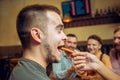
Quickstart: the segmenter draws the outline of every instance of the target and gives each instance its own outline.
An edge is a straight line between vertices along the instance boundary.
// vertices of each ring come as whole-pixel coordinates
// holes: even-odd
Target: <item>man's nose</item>
[[[120,40],[116,38],[114,41],[116,43],[120,42]]]

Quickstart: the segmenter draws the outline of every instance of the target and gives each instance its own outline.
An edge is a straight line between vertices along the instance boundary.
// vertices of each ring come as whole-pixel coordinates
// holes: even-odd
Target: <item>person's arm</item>
[[[79,54],[74,54],[74,63],[77,69],[78,68],[80,70],[95,70],[106,79],[109,80],[120,80],[120,76],[116,74],[106,67],[100,60],[96,58],[96,56],[87,52],[82,52]]]
[[[109,69],[103,64],[99,64],[99,67],[95,70],[102,75],[105,79],[110,80],[120,80],[120,76],[116,74]]]

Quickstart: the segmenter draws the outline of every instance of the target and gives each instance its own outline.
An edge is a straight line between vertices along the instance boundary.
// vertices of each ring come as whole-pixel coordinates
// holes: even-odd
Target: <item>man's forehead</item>
[[[55,12],[51,11],[47,11],[46,13],[48,17],[49,18],[53,20],[55,19],[60,20],[61,20],[60,16],[58,16],[60,15]],[[54,18],[53,19],[53,17],[54,17]]]
[[[120,36],[120,31],[119,31],[115,33],[114,36]]]
[[[72,41],[76,42],[77,41],[76,37],[67,37],[67,41]]]
[[[47,11],[47,16],[50,20],[50,23],[54,23],[59,25],[63,25],[62,21],[60,17],[60,15],[55,12],[51,11]]]

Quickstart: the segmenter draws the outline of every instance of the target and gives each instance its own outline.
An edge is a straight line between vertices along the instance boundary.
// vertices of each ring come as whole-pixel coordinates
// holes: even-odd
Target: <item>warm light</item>
[[[72,19],[69,14],[65,14],[67,15],[64,15],[63,20],[63,22],[71,22],[72,20]]]

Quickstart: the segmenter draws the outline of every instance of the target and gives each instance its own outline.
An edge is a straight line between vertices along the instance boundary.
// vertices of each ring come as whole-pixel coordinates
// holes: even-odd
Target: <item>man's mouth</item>
[[[58,46],[57,48],[59,53],[62,53],[60,51],[63,46]]]
[[[59,51],[63,46],[58,46]]]

